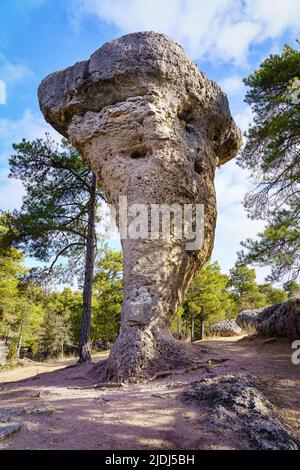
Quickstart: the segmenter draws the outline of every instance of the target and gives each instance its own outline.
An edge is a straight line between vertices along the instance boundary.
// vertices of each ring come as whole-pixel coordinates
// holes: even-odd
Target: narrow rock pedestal
[[[125,227],[121,232],[124,257],[124,294],[121,329],[102,374],[102,379],[117,381],[135,381],[163,368],[175,367],[183,362],[185,353],[183,345],[172,338],[168,332],[173,317],[193,276],[209,258],[212,250],[216,220],[216,204],[214,177],[216,167],[233,158],[241,144],[241,135],[230,114],[227,99],[217,84],[211,82],[185,54],[181,47],[162,34],[146,32],[127,35],[106,44],[94,53],[89,60],[50,75],[40,85],[38,97],[44,117],[80,151],[96,175],[97,181]],[[168,237],[153,237],[154,216],[151,207],[162,212],[161,204],[173,209],[171,218],[182,216],[188,205],[192,206],[194,223],[196,207],[201,206],[205,212],[200,226],[195,228],[196,240],[193,246],[185,235],[181,237],[171,229]],[[147,212],[146,223],[140,224],[139,233],[135,223],[137,212]],[[196,238],[203,232],[200,245]],[[127,209],[120,207],[125,200]]]

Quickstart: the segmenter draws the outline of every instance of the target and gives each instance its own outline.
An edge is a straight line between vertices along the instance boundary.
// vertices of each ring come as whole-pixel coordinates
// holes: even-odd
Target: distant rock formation
[[[236,321],[239,326],[244,330],[251,333],[255,333],[261,336],[280,337],[288,337],[292,339],[300,339],[300,299],[298,298],[286,302],[278,303],[269,307],[252,310],[248,310],[241,312],[238,316]]]
[[[237,324],[235,320],[231,319],[226,319],[228,320],[223,320],[215,323],[210,326],[210,332],[214,335],[227,337],[225,336],[233,336],[240,335],[242,331],[240,327]]]

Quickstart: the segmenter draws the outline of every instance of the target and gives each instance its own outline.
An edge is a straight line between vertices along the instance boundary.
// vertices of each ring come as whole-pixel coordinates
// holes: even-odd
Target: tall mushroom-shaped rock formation
[[[122,240],[124,277],[124,293],[121,328],[106,364],[103,378],[110,380],[135,380],[163,367],[175,367],[182,358],[182,345],[168,335],[168,329],[191,279],[199,268],[208,260],[212,250],[216,220],[216,204],[214,177],[216,167],[233,158],[241,144],[241,135],[230,114],[227,98],[217,84],[209,80],[185,54],[183,49],[164,35],[152,32],[128,34],[105,44],[87,60],[45,78],[39,88],[40,107],[47,121],[79,150],[97,176],[97,181],[105,194],[109,203],[119,209],[119,219],[123,215],[119,206],[120,196],[127,197],[128,211],[127,227],[135,219],[130,208],[141,208],[132,204],[143,204],[148,208],[158,204],[182,206],[193,204],[193,214],[198,203],[204,207],[204,233],[202,246],[187,247],[187,239],[176,235],[172,229],[169,237],[151,237],[151,213],[145,226],[141,228],[140,238],[129,235]]]

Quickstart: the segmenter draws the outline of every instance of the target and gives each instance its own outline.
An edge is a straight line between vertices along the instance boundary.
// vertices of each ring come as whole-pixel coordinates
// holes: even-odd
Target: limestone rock
[[[31,415],[50,416],[54,411],[53,407],[47,406],[43,406],[39,407],[25,407],[27,408],[21,407],[0,408],[0,423],[8,422],[15,419],[17,417],[21,417],[27,415]]]
[[[241,135],[230,114],[227,98],[216,83],[209,80],[185,54],[182,48],[164,35],[152,32],[130,34],[105,44],[86,61],[78,63],[62,71],[53,73],[42,81],[38,94],[41,109],[46,119],[80,151],[94,172],[108,202],[115,207],[118,217],[127,214],[126,231],[134,220],[131,209],[141,204],[148,209],[156,205],[174,205],[182,211],[187,203],[204,207],[204,228],[203,243],[193,249],[187,247],[187,240],[170,232],[170,237],[153,239],[151,226],[154,217],[150,214],[147,222],[141,227],[139,236],[122,236],[124,284],[124,294],[120,334],[111,351],[102,380],[125,381],[147,376],[151,372],[182,363],[184,346],[171,337],[168,332],[172,319],[193,276],[208,259],[212,251],[216,219],[216,202],[214,179],[216,167],[233,158],[241,145]],[[126,196],[129,210],[120,208],[120,196]]]
[[[0,423],[0,440],[3,440],[9,437],[10,437],[17,432],[21,430],[22,426],[22,423],[16,422],[10,422],[8,423]]]
[[[259,314],[265,309],[261,308],[260,309],[248,310],[242,311],[237,317],[236,321],[238,326],[239,326],[245,331],[251,333],[256,333],[256,329],[257,321]]]
[[[270,344],[276,342],[277,338],[276,337],[272,337],[271,338],[267,338],[261,342],[263,343],[261,344]]]
[[[299,444],[289,433],[277,415],[273,406],[266,396],[257,389],[255,385],[255,378],[247,375],[228,375],[230,374],[209,378],[205,378],[194,384],[183,396],[184,401],[189,401],[196,402],[201,409],[211,411],[208,425],[212,431],[218,433],[222,433],[229,429],[232,435],[239,442],[244,434],[248,437],[248,448],[268,450],[299,450]]]
[[[300,335],[300,299],[294,299],[289,301],[280,303],[262,309],[242,311],[237,318],[237,323],[243,330],[263,336],[274,337],[288,337],[292,339],[299,339]]]
[[[25,408],[17,407],[12,407],[8,408],[0,408],[0,422],[6,422],[11,420],[11,419],[21,415],[25,413]]]
[[[225,336],[233,336],[240,335],[242,331],[240,327],[237,324],[235,320],[231,319],[229,320],[223,320],[215,323],[210,326],[210,332],[214,335],[227,337]]]

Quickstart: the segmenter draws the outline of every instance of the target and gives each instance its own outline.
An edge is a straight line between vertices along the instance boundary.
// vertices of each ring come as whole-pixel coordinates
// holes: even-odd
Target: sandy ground
[[[89,366],[70,367],[72,360],[48,364],[39,364],[0,373],[0,408],[22,407],[26,410],[42,410],[42,412],[21,415],[17,420],[23,422],[22,430],[0,443],[0,449],[204,449],[226,449],[251,448],[243,438],[238,442],[233,442],[231,430],[217,434],[207,427],[207,417],[200,414],[196,406],[182,402],[181,395],[190,383],[210,374],[247,373],[256,375],[261,389],[275,405],[279,414],[294,436],[300,440],[300,366],[293,365],[291,361],[291,343],[284,339],[277,339],[274,343],[266,344],[259,338],[251,341],[247,338],[234,338],[210,339],[192,344],[202,360],[217,359],[228,359],[223,363],[210,370],[201,369],[194,372],[179,374],[142,384],[119,388],[91,388],[92,384],[97,382],[96,378],[91,379]],[[94,358],[95,363],[105,359],[105,352]]]

